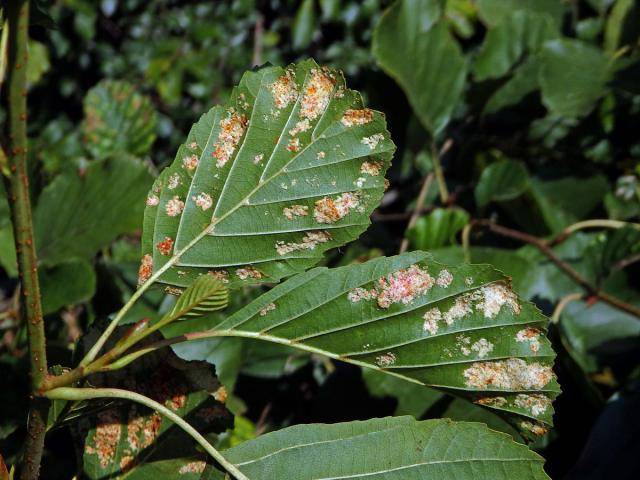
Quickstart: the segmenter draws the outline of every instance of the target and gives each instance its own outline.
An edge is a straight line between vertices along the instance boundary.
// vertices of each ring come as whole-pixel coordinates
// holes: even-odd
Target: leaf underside
[[[543,458],[522,445],[515,443],[509,436],[490,430],[484,424],[443,420],[417,421],[411,416],[376,419],[329,425],[316,424],[295,426],[264,435],[223,452],[226,458],[237,466],[249,478],[315,480],[361,479],[374,480],[441,479],[448,478],[463,479],[511,480],[515,478],[522,480],[549,479],[543,469]]]
[[[216,326],[214,330],[233,335],[262,339],[295,347],[378,370],[463,397],[498,413],[528,437],[544,434],[552,424],[552,401],[560,390],[552,370],[555,355],[545,334],[547,320],[530,302],[522,302],[511,289],[505,276],[487,265],[445,266],[435,262],[425,252],[413,252],[394,257],[374,259],[366,263],[333,269],[317,268],[296,276],[271,290]]]
[[[287,68],[269,67],[245,74],[226,105],[214,107],[193,126],[185,143],[179,149],[174,163],[159,176],[148,196],[145,214],[140,282],[144,281],[171,259],[176,252],[181,252],[179,260],[157,280],[172,293],[189,285],[197,276],[208,273],[222,279],[230,288],[248,283],[273,282],[311,267],[321,259],[323,252],[357,238],[368,227],[370,214],[380,201],[384,190],[384,176],[395,148],[387,131],[383,114],[364,108],[359,93],[345,89],[342,73],[321,67],[311,60]]]

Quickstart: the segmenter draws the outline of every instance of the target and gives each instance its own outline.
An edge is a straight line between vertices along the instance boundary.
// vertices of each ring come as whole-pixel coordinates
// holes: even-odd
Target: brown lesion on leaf
[[[246,116],[237,112],[232,108],[227,111],[227,116],[219,122],[220,130],[218,137],[218,141],[214,146],[214,150],[212,155],[216,160],[216,166],[219,168],[224,167],[233,155],[237,146],[245,132],[248,125],[248,120]]]
[[[142,257],[138,272],[138,285],[141,285],[147,281],[151,276],[153,272],[153,260],[152,255],[146,254]]]
[[[298,95],[297,86],[295,80],[295,73],[288,69],[285,74],[281,76],[273,83],[267,86],[267,88],[271,93],[274,100],[274,104],[277,109],[282,109],[287,107],[291,103],[297,101]]]
[[[263,274],[253,266],[248,266],[241,268],[237,269],[235,273],[241,280],[252,279],[261,279],[263,276]]]
[[[524,421],[520,422],[521,429],[531,433],[536,436],[542,436],[546,434],[549,430],[548,426],[538,422]]]
[[[185,464],[179,468],[178,473],[182,475],[189,474],[199,474],[203,473],[206,466],[206,462],[202,460],[194,461]]]
[[[362,109],[350,109],[346,110],[341,120],[342,124],[348,127],[370,123],[374,119],[373,111],[369,109],[366,108]]]
[[[540,337],[542,332],[539,329],[531,327],[518,331],[515,337],[515,340],[520,343],[527,342],[532,353],[537,353],[539,350],[541,345],[540,342]]]
[[[505,406],[509,403],[506,398],[502,396],[491,396],[489,397],[482,397],[475,400],[474,399],[474,403],[484,406],[495,407],[500,408]]]
[[[174,243],[173,239],[169,237],[165,237],[165,239],[161,241],[156,244],[156,248],[159,253],[164,256],[170,256],[172,252]]]
[[[124,388],[144,395],[166,406],[187,419],[194,427],[203,433],[214,432],[219,433],[232,426],[232,416],[222,404],[224,390],[213,373],[213,367],[205,362],[188,362],[180,359],[169,350],[164,349],[145,356],[122,370],[91,376],[91,383],[97,387],[107,387]],[[160,437],[166,435],[183,434],[159,414],[143,406],[126,402],[119,402],[93,417],[95,428],[86,435],[85,455],[91,456],[90,461],[95,461],[99,469],[120,474],[129,471],[145,458],[147,453],[157,442]],[[160,340],[161,335],[151,335],[141,346]],[[117,336],[110,341],[111,347],[117,340]],[[197,455],[195,446],[192,454]],[[89,343],[93,340],[89,338],[85,342]]]
[[[356,192],[346,192],[335,198],[325,197],[315,202],[314,215],[314,219],[319,223],[323,223],[327,224],[334,223],[343,218],[352,210],[358,207],[360,203],[359,196]]]
[[[314,250],[319,245],[329,242],[332,238],[328,231],[310,231],[305,234],[300,242],[290,242],[278,241],[275,245],[276,250],[279,255],[285,255],[295,251],[308,250]]]
[[[293,220],[294,216],[295,217],[307,216],[309,212],[309,207],[304,205],[297,205],[298,204],[283,208],[283,215],[289,220]]]
[[[96,454],[101,468],[106,469],[114,462],[117,452],[117,447],[121,437],[122,429],[121,424],[122,422],[121,413],[114,409],[109,409],[99,413],[98,412],[95,432],[85,446],[85,453],[91,455]]]
[[[463,374],[466,386],[478,389],[486,389],[495,388],[507,390],[528,390],[544,388],[552,379],[554,375],[550,366],[546,366],[539,363],[528,363],[521,359],[517,358],[510,358],[506,360],[478,362],[473,363],[472,366],[464,370]]]
[[[383,168],[383,163],[376,161],[366,161],[361,164],[360,171],[361,173],[366,174],[372,176],[378,176],[381,172]]]

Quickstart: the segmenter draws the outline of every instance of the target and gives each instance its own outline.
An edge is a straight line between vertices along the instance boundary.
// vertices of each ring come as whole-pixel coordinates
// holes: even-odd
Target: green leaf
[[[528,57],[515,71],[512,77],[499,87],[491,96],[483,109],[484,113],[494,113],[501,109],[515,104],[519,102],[529,94],[539,89],[538,75],[540,63],[537,57]]]
[[[80,303],[90,299],[95,294],[96,282],[95,273],[91,264],[85,260],[75,259],[57,264],[53,266],[39,269],[39,274],[42,293],[42,308],[44,314],[52,313],[65,306]]]
[[[518,63],[527,53],[536,52],[545,41],[553,39],[558,36],[557,28],[550,17],[545,14],[522,11],[516,11],[497,26],[489,30],[473,67],[474,78],[478,81],[500,77],[508,73],[512,67]]]
[[[294,426],[261,436],[223,452],[226,458],[250,478],[307,480],[314,479],[347,479],[396,480],[412,478],[454,478],[458,480],[510,480],[517,478],[521,480],[548,479],[543,469],[543,459],[523,445],[515,443],[508,435],[492,431],[482,424],[441,420],[418,421],[407,416],[384,418],[328,425],[316,424]]]
[[[148,153],[156,137],[156,113],[149,98],[137,92],[131,84],[121,81],[103,80],[88,92],[84,102],[85,119],[82,126],[86,148],[95,158],[105,158],[116,153],[127,153],[138,156],[142,156]]]
[[[299,7],[291,29],[293,48],[296,50],[303,50],[309,46],[312,40],[316,27],[316,17],[315,13],[314,0],[303,0],[302,4]]]
[[[46,46],[39,42],[31,40],[28,42],[29,56],[29,61],[27,64],[27,80],[30,87],[32,87],[38,83],[42,77],[50,68],[49,54]]]
[[[606,21],[604,35],[604,50],[609,54],[614,54],[616,50],[622,47],[626,44],[633,44],[637,39],[640,28],[640,22],[638,18],[640,15],[640,7],[635,0],[618,0],[614,4]]]
[[[139,228],[143,210],[142,204],[151,179],[146,167],[139,160],[126,156],[119,156],[115,158],[90,163],[86,170],[77,172],[66,172],[57,176],[41,193],[34,216],[34,225],[39,261],[51,265],[73,258],[90,258],[101,248],[105,247],[119,235]]]
[[[180,147],[175,162],[160,175],[148,197],[143,238],[143,261],[140,280],[143,281],[169,261],[178,261],[159,277],[159,282],[174,288],[187,286],[200,275],[207,272],[223,280],[230,287],[248,283],[271,282],[306,269],[318,262],[325,251],[357,238],[369,225],[369,217],[383,195],[384,175],[395,147],[390,139],[381,113],[364,108],[359,93],[344,88],[344,80],[340,72],[320,67],[310,60],[287,68],[270,67],[246,73],[226,106],[213,108],[194,125],[185,144]],[[171,258],[177,252],[181,252],[179,259]]]
[[[522,11],[547,14],[559,26],[566,8],[564,4],[557,0],[478,0],[477,3],[480,17],[491,27],[498,25],[515,12]]]
[[[536,178],[531,179],[531,192],[538,208],[539,208],[546,223],[552,233],[556,233],[573,223],[584,218],[591,213],[602,200],[609,188],[606,178],[601,174],[588,177],[566,177],[550,180],[543,180]]]
[[[432,135],[436,135],[445,128],[462,96],[467,72],[467,63],[458,44],[449,32],[445,21],[436,21],[441,13],[437,2],[427,0],[413,1],[404,0],[394,3],[383,15],[375,30],[373,38],[373,53],[378,63],[403,89],[415,113],[423,125]]]
[[[593,107],[595,102],[606,92],[605,88],[611,74],[610,63],[600,50],[581,41],[568,39],[546,41],[541,52],[541,67],[539,79],[542,91],[543,102],[550,111],[567,117],[577,117],[587,114]]]
[[[394,257],[375,259],[362,264],[333,269],[317,268],[296,276],[266,293],[213,328],[219,335],[261,339],[290,346],[391,374],[397,377],[466,397],[500,413],[524,431],[544,432],[551,423],[551,401],[560,390],[551,370],[554,353],[544,334],[546,320],[532,304],[520,301],[508,286],[505,277],[488,266],[466,265],[451,267],[436,263],[425,252],[414,252]]]
[[[430,250],[454,243],[456,234],[469,222],[469,214],[465,211],[459,208],[452,208],[448,209],[438,208],[425,216],[420,217],[414,226],[407,234],[413,247],[420,250]]]
[[[211,276],[206,275],[198,278],[188,287],[178,299],[176,303],[166,317],[182,318],[183,317],[199,317],[207,313],[224,309],[227,305],[229,300],[228,295],[228,289],[223,285],[221,281]]]
[[[528,189],[530,184],[529,174],[525,164],[520,161],[505,159],[493,163],[483,170],[476,186],[475,192],[475,198],[478,205],[484,206],[493,201],[501,202],[511,200],[518,197]]]

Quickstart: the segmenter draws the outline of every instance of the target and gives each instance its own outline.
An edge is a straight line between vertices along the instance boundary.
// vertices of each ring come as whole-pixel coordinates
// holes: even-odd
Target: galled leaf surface
[[[418,421],[407,416],[384,418],[328,425],[314,424],[295,426],[261,436],[223,452],[226,457],[251,479],[337,480],[342,479],[393,480],[421,479],[492,480],[535,480],[549,479],[543,469],[543,458],[522,445],[516,443],[507,435],[490,430],[484,424],[438,420]]]
[[[125,473],[127,478],[174,478],[197,479],[205,472],[207,456],[197,449],[193,440],[168,419],[153,411],[138,404],[127,402],[111,402],[92,418],[90,424],[82,423],[76,431],[83,440],[83,466],[85,475],[92,479],[118,478]],[[147,396],[164,405],[185,419],[203,434],[218,433],[231,426],[231,416],[222,403],[226,397],[226,392],[220,386],[211,366],[203,362],[185,362],[166,350],[146,356],[125,369],[92,377],[92,384],[103,387],[127,388]]]
[[[127,153],[138,156],[147,155],[156,137],[156,113],[149,98],[138,93],[132,85],[124,81],[103,80],[88,92],[84,102],[85,119],[83,125],[84,140],[87,150],[96,158],[104,158],[116,153]]]
[[[488,266],[477,265],[445,266],[434,262],[426,252],[414,252],[394,257],[377,259],[361,264],[333,269],[317,268],[299,275],[276,287],[213,328],[223,334],[257,338],[292,346],[402,377],[411,381],[459,395],[499,412],[527,435],[544,433],[552,422],[552,400],[560,391],[552,370],[554,353],[544,334],[546,319],[532,304],[520,301],[510,288],[505,277]]]
[[[185,144],[179,148],[175,161],[156,181],[147,199],[140,280],[144,281],[178,252],[182,251],[178,263],[161,276],[159,281],[174,288],[188,286],[199,274],[210,273],[232,286],[244,283],[270,282],[303,270],[318,262],[324,251],[357,238],[369,224],[369,216],[383,194],[385,173],[394,148],[381,113],[364,108],[359,93],[344,88],[344,79],[339,72],[320,67],[311,60],[286,68],[270,67],[246,73],[227,104],[213,108],[194,125]]]
[[[397,81],[404,91],[414,111],[425,128],[434,135],[441,131],[449,121],[454,109],[460,100],[464,87],[467,70],[466,61],[459,46],[452,38],[445,21],[438,21],[441,12],[437,2],[428,0],[400,0],[392,5],[383,15],[374,33],[373,42],[373,52],[377,61],[384,71]]]

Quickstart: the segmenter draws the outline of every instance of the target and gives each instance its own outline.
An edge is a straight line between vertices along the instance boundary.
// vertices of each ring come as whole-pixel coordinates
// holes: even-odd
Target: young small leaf
[[[202,273],[209,273],[232,287],[247,283],[272,282],[306,269],[318,262],[324,251],[357,238],[369,225],[369,216],[381,199],[385,183],[384,179],[394,148],[381,113],[364,108],[359,93],[345,89],[342,73],[318,65],[311,60],[286,68],[268,67],[245,74],[226,105],[213,108],[194,125],[185,144],[179,148],[176,159],[157,179],[148,197],[144,225],[141,283],[171,261],[157,281],[172,289],[186,287]]]
[[[207,275],[203,275],[194,281],[189,288],[184,291],[167,317],[179,318],[187,316],[194,317],[201,316],[209,312],[224,309],[228,303],[228,289],[224,286],[220,280]]]

